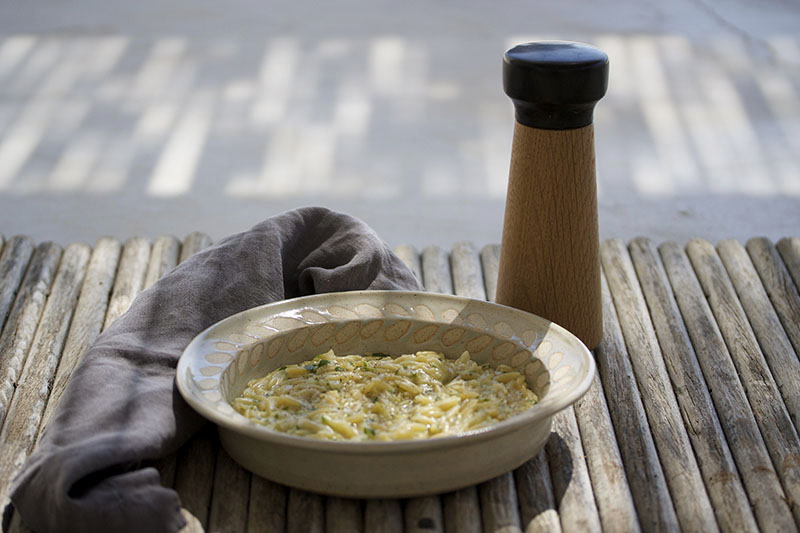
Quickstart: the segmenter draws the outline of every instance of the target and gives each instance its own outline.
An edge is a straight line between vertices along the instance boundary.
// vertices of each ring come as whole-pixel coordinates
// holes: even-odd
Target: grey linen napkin
[[[158,470],[141,463],[169,455],[206,424],[180,397],[174,382],[177,360],[190,340],[207,327],[232,314],[265,303],[316,293],[369,289],[420,289],[414,276],[367,225],[357,219],[322,208],[303,208],[271,218],[240,234],[233,235],[189,259],[136,298],[129,310],[98,338],[76,370],[39,445],[16,478],[12,488],[12,501],[26,525],[38,531],[176,531],[184,525],[177,493],[160,485]]]

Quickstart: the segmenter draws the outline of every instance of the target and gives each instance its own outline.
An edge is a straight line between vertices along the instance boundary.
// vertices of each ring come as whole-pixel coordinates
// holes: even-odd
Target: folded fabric
[[[159,474],[153,467],[142,467],[143,462],[169,455],[203,427],[205,422],[181,399],[175,385],[175,370],[180,354],[193,337],[212,324],[239,311],[270,302],[316,293],[370,289],[419,290],[415,277],[367,225],[354,218],[322,208],[303,208],[271,218],[240,234],[232,235],[181,264],[149,289],[141,293],[123,316],[98,338],[76,370],[38,446],[13,483],[11,500],[26,525],[37,531],[119,531],[143,532],[176,531],[184,525],[177,493],[160,485]]]

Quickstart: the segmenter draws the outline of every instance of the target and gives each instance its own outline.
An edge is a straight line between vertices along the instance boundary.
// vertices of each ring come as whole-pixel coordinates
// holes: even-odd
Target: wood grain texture
[[[398,245],[393,251],[408,267],[414,274],[421,286],[422,284],[422,268],[420,255],[416,248],[410,245]]]
[[[643,531],[675,531],[679,529],[678,522],[644,409],[623,337],[616,311],[604,272],[601,271],[604,326],[604,338],[595,352],[598,370],[605,392],[607,404],[614,427],[627,479]]]
[[[3,250],[3,271],[8,277],[8,283],[2,283],[4,298],[14,298],[0,341],[0,428],[4,424],[7,411],[31,344],[61,256],[62,248],[52,243],[42,243],[33,250],[33,244],[27,237],[14,238],[7,242]],[[13,514],[7,531],[17,533],[30,531],[21,521],[18,514]],[[24,274],[20,284],[16,282],[16,276]],[[0,487],[4,484],[3,472],[0,472]],[[4,506],[0,506],[0,510],[6,519]]]
[[[181,245],[180,241],[172,236],[162,236],[157,238],[153,244],[152,249],[143,284],[143,289],[147,289],[177,265],[180,253]]]
[[[60,260],[62,251],[61,247],[52,243],[44,243],[37,246],[21,284],[0,338],[0,412],[0,428],[4,425],[11,401],[34,339],[35,333]]]
[[[280,485],[255,475],[251,475],[250,495],[249,499],[247,529],[247,533],[258,533],[270,531],[280,532],[285,530],[287,503],[287,489]]]
[[[480,533],[482,530],[480,510],[480,506],[477,488],[473,486],[441,495],[442,502],[444,525],[445,533]]]
[[[500,246],[496,244],[488,244],[481,249],[481,263],[484,273],[484,280],[487,299],[491,301],[496,301],[497,285],[497,275],[499,264]],[[492,277],[485,274],[491,272],[495,273]]]
[[[796,356],[798,293],[791,269],[800,267],[800,240],[786,238],[773,247],[767,239],[750,239],[746,247],[724,240],[716,250],[703,240],[690,243],[693,258],[672,242],[655,248],[649,240],[635,239],[626,250],[632,270],[620,269],[626,282],[642,291],[635,306],[611,291],[601,277],[606,335],[596,354],[599,372],[590,391],[574,407],[574,419],[566,412],[556,420],[547,450],[513,472],[486,483],[443,495],[405,500],[353,500],[320,496],[283,487],[243,471],[218,446],[216,437],[208,433],[204,444],[182,448],[180,470],[173,460],[171,476],[181,495],[189,523],[183,531],[407,531],[581,531],[597,529],[616,531],[641,531],[678,530],[678,521],[639,393],[640,385],[626,346],[616,307],[634,308],[651,327],[680,410],[679,424],[687,430],[698,465],[685,467],[680,476],[702,476],[721,530],[754,531],[752,512],[761,531],[797,531],[795,496],[798,440],[777,374],[787,363],[770,358],[769,351],[778,349],[780,357]],[[36,441],[57,400],[62,372],[68,375],[66,362],[88,345],[102,312],[88,301],[102,306],[101,274],[111,268],[101,257],[102,239],[88,257],[85,245],[69,247],[72,259],[60,259],[62,248],[46,242],[26,256],[22,237],[16,289],[9,291],[5,323],[0,339],[0,375],[15,405],[25,395],[32,410],[14,407],[7,420],[21,420]],[[413,246],[399,247],[401,258],[418,271],[428,285],[471,297],[492,298],[497,272],[498,245],[477,249],[468,243],[458,243],[450,254],[429,246],[427,270]],[[173,238],[163,238],[163,251],[156,245],[147,261],[142,287],[153,283],[150,272],[166,273],[173,261],[158,254],[179,257]],[[10,480],[6,458],[19,441],[7,442],[5,426],[0,434],[0,489]],[[75,254],[84,251],[84,279],[55,285],[56,272],[76,270]],[[211,240],[201,233],[185,240],[194,253]],[[24,366],[26,375],[35,353],[40,354],[36,377],[19,379]],[[0,249],[0,272],[14,242],[12,238]],[[594,501],[582,506],[570,499],[577,489],[581,497],[592,496]],[[8,531],[28,531],[14,515]],[[44,409],[47,388],[34,387],[52,381],[52,391]],[[584,522],[587,504],[596,521]],[[68,311],[66,315],[49,310],[52,305]],[[40,335],[54,340],[42,345]],[[748,502],[742,502],[742,485]]]
[[[618,238],[603,242],[601,246],[601,257],[625,341],[650,427],[680,525],[684,530],[713,532],[718,529],[711,504],[690,443],[655,333],[632,263],[624,244]]]
[[[674,243],[663,243],[658,249],[694,350],[716,409],[719,420],[760,528],[764,531],[791,531],[794,526],[790,510],[785,501],[785,496],[747,399],[744,389],[702,288],[684,250]]]
[[[602,384],[598,373],[596,373],[592,385],[585,395],[573,407],[579,430],[595,500],[603,530],[621,532],[638,532],[640,528],[633,499],[626,479],[624,467],[606,402]]]
[[[297,489],[291,488],[289,491],[287,511],[287,533],[322,533],[325,529],[325,505],[323,496]]]
[[[520,527],[527,533],[558,533],[562,531],[556,504],[552,489],[552,483],[547,462],[546,451],[542,450],[539,454],[515,470],[513,474],[517,491],[516,495],[519,507]]]
[[[516,486],[513,473],[509,472],[483,483],[478,486],[481,507],[483,527],[485,531],[508,533],[515,533],[521,531],[521,524],[518,507]]]
[[[365,501],[364,508],[364,529],[365,533],[402,533],[404,522],[402,505],[400,500],[392,499],[371,499]]]
[[[788,271],[792,277],[795,287],[800,288],[800,238],[792,237],[794,238],[784,238],[779,240],[776,246],[783,260]]]
[[[422,279],[424,287],[427,291],[448,294],[453,294],[453,287],[448,254],[438,246],[429,246],[423,249],[421,262],[422,272]]]
[[[5,423],[0,434],[0,481],[0,508],[5,508],[8,502],[10,482],[19,471],[34,446],[55,373],[90,256],[90,248],[84,244],[71,244],[65,250],[54,279],[51,292],[47,299],[17,386],[9,407]]]
[[[207,234],[200,232],[192,232],[186,236],[183,240],[178,262],[181,263],[193,255],[210,246],[212,242],[211,238]]]
[[[121,251],[121,245],[117,240],[110,238],[101,238],[95,245],[88,263],[87,271],[75,309],[74,316],[53,383],[52,388],[42,420],[42,427],[46,427],[56,408],[74,370],[83,357],[87,349],[97,337],[103,324]]]
[[[107,329],[117,318],[127,311],[135,297],[142,289],[150,255],[151,247],[149,241],[140,237],[134,237],[125,242],[119,262],[119,265],[105,319],[103,329]]]
[[[455,244],[451,252],[451,266],[453,278],[453,286],[455,294],[465,297],[481,300],[486,300],[486,296],[479,253],[474,244],[470,242],[460,242]]]
[[[193,438],[180,449],[176,466],[174,487],[180,497],[182,506],[198,520],[204,530],[208,528],[211,499],[214,481],[218,443],[214,428],[208,427]]]
[[[521,527],[517,498],[517,490],[512,472],[504,475],[479,485],[477,493],[480,501],[481,520],[485,529],[491,531],[517,531]],[[487,299],[486,279],[497,280],[497,271],[491,263],[484,268],[478,250],[473,244],[461,242],[455,245],[451,254],[451,263],[454,280],[454,288],[457,295],[483,300]]]
[[[197,518],[184,508],[182,508],[181,513],[184,518],[186,522],[185,526],[180,530],[180,533],[205,533],[206,530]]]
[[[497,302],[528,311],[556,322],[575,334],[592,350],[602,339],[602,310],[598,252],[599,238],[598,234],[593,125],[567,130],[544,130],[515,123],[499,268]]]
[[[214,473],[213,491],[211,497],[208,531],[237,533],[244,532],[247,524],[250,481],[250,474],[236,463],[221,447],[218,452]]]
[[[720,258],[727,271],[740,302],[766,360],[796,429],[800,420],[800,360],[797,356],[747,252],[738,241],[727,240],[719,242],[717,248]]]
[[[748,531],[759,531],[713,404],[666,274],[655,246],[648,239],[638,238],[630,243],[629,250],[647,305],[686,429],[690,438],[706,488],[713,505],[720,530],[729,532]]]
[[[174,475],[175,479],[174,487],[180,496],[182,504],[187,511],[196,517],[201,526],[205,529],[208,524],[211,497],[217,453],[219,446],[218,438],[213,428],[207,428],[192,439],[178,451],[175,457]],[[195,231],[184,239],[179,258],[180,263],[211,244],[211,239],[206,235]],[[169,464],[173,457],[169,456],[160,462],[162,476],[173,467]]]
[[[0,331],[2,331],[21,283],[34,249],[34,242],[27,236],[15,236],[3,244],[0,238],[0,245],[2,249],[0,256],[0,301]]]
[[[443,533],[444,529],[443,524],[442,507],[440,497],[435,496],[430,496],[411,498],[405,501],[403,512],[404,526],[405,533]]]
[[[363,521],[362,501],[356,499],[346,498],[328,497],[325,502],[326,506],[325,514],[326,520],[326,531],[329,533],[359,533],[363,531]]]
[[[144,290],[150,287],[164,275],[176,266],[180,255],[181,242],[173,236],[160,236],[153,244],[142,288]],[[154,465],[159,471],[162,485],[166,487],[173,487],[175,483],[177,452],[153,461]]]
[[[427,291],[436,292],[452,293],[454,288],[450,264],[449,255],[440,248],[431,246],[424,249],[422,253],[421,265],[423,286]],[[403,522],[405,526],[405,531],[409,531],[409,527],[419,527],[420,522],[430,526],[433,531],[443,531],[443,519],[442,502],[438,496],[428,496],[426,497],[408,499],[403,506]]]
[[[601,528],[600,520],[594,497],[579,431],[573,408],[569,407],[553,416],[552,432],[546,444],[546,448],[555,500],[558,507],[563,531],[600,532]]]
[[[767,238],[754,238],[747,241],[746,248],[764,287],[796,354],[800,354],[800,294],[780,256],[776,247]]]
[[[721,332],[744,388],[747,397],[796,521],[800,521],[800,442],[796,431],[743,309],[737,298],[733,285],[713,245],[704,240],[693,239],[687,244],[686,251]]]

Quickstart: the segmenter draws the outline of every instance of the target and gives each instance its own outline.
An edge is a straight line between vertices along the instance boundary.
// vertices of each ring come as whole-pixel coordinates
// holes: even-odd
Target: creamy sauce
[[[232,404],[237,411],[255,423],[289,434],[322,439],[359,441],[368,440],[384,441],[433,437],[456,434],[494,424],[530,408],[539,400],[528,387],[522,374],[507,366],[476,365],[465,351],[459,359],[447,359],[439,352],[423,351],[394,358],[383,354],[337,356],[330,351],[302,363],[282,367],[259,379],[253,380]]]

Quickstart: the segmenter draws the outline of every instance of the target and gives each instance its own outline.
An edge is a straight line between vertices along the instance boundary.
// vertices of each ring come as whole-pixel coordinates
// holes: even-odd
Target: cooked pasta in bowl
[[[218,425],[222,445],[235,461],[258,475],[291,486],[322,493],[354,497],[404,497],[452,490],[489,479],[519,466],[540,451],[549,436],[552,416],[576,401],[590,386],[595,369],[591,354],[577,338],[559,326],[534,315],[489,302],[433,293],[390,291],[363,291],[310,296],[250,309],[215,324],[192,341],[178,363],[177,385],[182,395],[195,410]]]
[[[250,420],[274,430],[294,435],[331,440],[384,441],[436,437],[459,434],[493,424],[525,411],[536,403],[537,397],[527,386],[521,373],[506,365],[477,365],[465,350],[458,359],[447,359],[441,352],[425,351],[393,357],[383,354],[338,356],[330,350],[310,360],[278,368],[263,378],[253,380],[232,403],[235,410]]]

